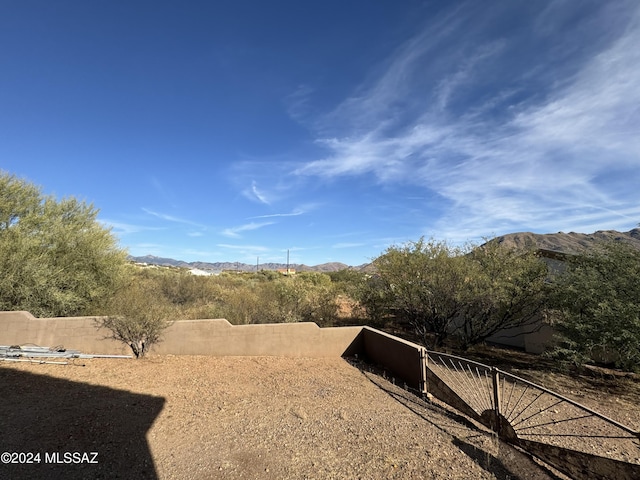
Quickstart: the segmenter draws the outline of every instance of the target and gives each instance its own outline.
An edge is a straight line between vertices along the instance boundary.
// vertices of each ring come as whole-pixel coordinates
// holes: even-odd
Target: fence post
[[[495,426],[495,431],[499,433],[501,430],[501,420],[500,413],[501,398],[499,385],[500,383],[500,378],[499,371],[496,367],[492,367],[491,370],[492,376],[493,398],[496,425]]]
[[[427,352],[425,348],[420,348],[420,389],[423,396],[428,393],[427,370],[428,356]]]

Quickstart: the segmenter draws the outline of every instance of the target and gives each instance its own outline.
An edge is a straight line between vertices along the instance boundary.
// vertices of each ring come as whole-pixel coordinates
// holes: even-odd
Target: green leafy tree
[[[569,259],[566,271],[556,276],[552,297],[557,316],[554,325],[559,334],[560,342],[555,352],[556,356],[579,364],[592,359],[611,361],[621,368],[637,371],[640,364],[640,250],[621,242],[611,242]]]
[[[380,328],[384,328],[390,319],[390,300],[387,285],[383,279],[377,274],[364,276],[359,284],[357,284],[352,293],[353,297],[357,302],[357,311],[362,313],[371,325]]]
[[[409,322],[425,345],[441,346],[452,333],[455,328],[455,322],[465,310],[466,302],[462,293],[464,285],[468,278],[467,265],[464,261],[464,249],[449,246],[446,242],[432,240],[426,241],[422,238],[416,242],[410,242],[401,246],[392,246],[373,262],[377,272],[377,280],[370,285],[383,289],[383,297],[389,313],[401,321]],[[379,302],[380,297],[372,294],[367,297]]]
[[[548,271],[546,264],[537,257],[535,250],[506,247],[495,241],[490,241],[472,250],[462,261],[467,264],[467,278],[462,287],[461,293],[467,305],[456,333],[464,349],[479,343],[499,332],[519,327],[519,334],[531,333],[539,329],[546,302],[545,287]]]
[[[26,310],[37,316],[70,316],[98,312],[104,306],[105,302],[126,278],[126,252],[119,248],[111,232],[97,221],[97,209],[72,197],[59,200],[42,194],[39,188],[10,174],[0,172],[0,310]]]
[[[338,316],[338,293],[332,282],[331,277],[323,273],[313,272],[302,272],[297,279],[306,285],[302,321],[307,321],[314,322],[321,326],[325,326],[332,325]]]
[[[501,331],[516,327],[524,327],[525,333],[539,328],[544,304],[545,282],[547,275],[546,265],[530,250],[513,250],[492,241],[480,246],[451,247],[445,242],[421,240],[391,247],[373,263],[378,273],[371,278],[359,299],[368,311],[377,314],[377,321],[385,314],[412,326],[425,345],[437,347],[454,338],[464,349],[476,344]]]

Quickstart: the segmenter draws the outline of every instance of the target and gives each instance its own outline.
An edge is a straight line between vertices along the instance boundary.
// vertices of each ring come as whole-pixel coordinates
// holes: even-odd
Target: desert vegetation
[[[637,371],[640,367],[640,251],[623,243],[606,242],[582,254],[569,258],[566,272],[555,276],[549,297],[555,327],[559,335],[559,345],[551,352],[553,357],[579,364],[593,359],[612,364],[624,369]]]
[[[42,194],[37,187],[11,175],[0,172],[0,310],[27,310],[39,317],[86,315],[101,316],[97,324],[111,331],[114,338],[129,345],[136,357],[142,357],[154,343],[161,341],[163,331],[171,322],[183,319],[224,318],[234,324],[294,322],[314,322],[321,326],[366,324],[408,336],[430,348],[454,347],[467,350],[502,330],[516,327],[532,332],[544,322],[552,323],[558,333],[557,346],[549,354],[554,360],[576,364],[596,360],[629,370],[638,370],[640,358],[640,250],[625,242],[599,242],[598,246],[566,257],[562,268],[551,269],[535,247],[523,248],[488,239],[481,245],[452,246],[443,241],[423,239],[389,247],[364,271],[349,269],[331,273],[309,272],[285,276],[274,271],[228,272],[212,276],[194,276],[185,268],[144,266],[130,263],[110,231],[97,221],[97,209],[73,198],[59,200]]]
[[[322,273],[308,272],[287,276],[271,271],[261,271],[256,273],[238,272],[228,272],[215,276],[195,276],[183,268],[142,266],[131,265],[130,270],[132,283],[147,285],[146,298],[153,299],[153,303],[164,306],[170,317],[176,319],[225,318],[232,324],[271,323],[311,321],[324,326],[332,325],[337,319],[341,287],[333,283],[330,276]],[[122,303],[118,297],[131,295],[127,288],[117,291],[113,299],[113,308]]]
[[[533,332],[544,323],[552,325],[557,333],[555,344],[545,355],[563,365],[580,365],[592,361],[637,372],[640,363],[640,250],[625,242],[603,241],[592,248],[572,255],[564,255],[560,266],[536,249],[509,246],[490,240],[481,245],[469,245],[463,248],[450,246],[445,242],[421,239],[401,246],[392,246],[373,262],[377,272],[367,279],[360,291],[359,301],[366,313],[365,317],[387,325],[408,325],[424,345],[431,348],[439,348],[446,345],[466,350],[502,330],[517,327],[523,332]]]
[[[126,281],[127,275],[126,251],[118,247],[117,241],[105,227],[97,221],[98,210],[92,206],[71,197],[58,200],[50,196],[43,195],[38,187],[16,177],[0,172],[0,310],[26,310],[37,316],[72,316],[105,309],[104,302]]]

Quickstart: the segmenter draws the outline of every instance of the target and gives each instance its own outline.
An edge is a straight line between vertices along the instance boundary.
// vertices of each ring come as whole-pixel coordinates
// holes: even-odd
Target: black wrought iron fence
[[[526,450],[574,478],[629,479],[640,479],[640,434],[635,430],[566,397],[534,383],[499,369],[457,356],[432,351],[428,351],[426,356],[427,392],[495,431],[501,438]]]

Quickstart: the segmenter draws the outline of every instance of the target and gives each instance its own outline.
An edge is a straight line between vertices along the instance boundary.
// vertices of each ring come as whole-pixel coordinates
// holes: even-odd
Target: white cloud
[[[361,88],[328,116],[328,121],[348,126],[347,135],[317,140],[329,152],[325,158],[308,162],[293,171],[298,176],[337,177],[371,175],[380,183],[401,183],[422,185],[444,199],[440,218],[432,225],[447,235],[474,237],[524,228],[549,229],[561,225],[589,229],[605,224],[625,228],[636,225],[639,211],[635,190],[640,182],[640,88],[640,8],[635,7],[632,18],[616,40],[597,51],[593,50],[571,70],[572,74],[554,83],[549,83],[544,61],[516,74],[534,84],[545,81],[546,92],[531,91],[526,99],[509,106],[507,102],[522,94],[507,83],[472,105],[468,114],[454,115],[450,105],[467,94],[475,81],[480,81],[504,52],[508,42],[491,40],[475,46],[476,31],[460,31],[468,16],[451,17],[426,29],[399,50],[377,82]],[[449,48],[457,47],[473,55],[460,64],[439,59],[448,52],[434,52],[458,34],[458,43]],[[503,75],[509,75],[509,64],[502,62]],[[500,115],[491,112],[500,105]]]
[[[640,43],[640,20],[638,14],[628,30],[611,47],[595,56],[577,76],[571,84],[548,103],[524,112],[514,119],[514,126],[521,129],[523,138],[531,146],[544,141],[550,148],[557,146],[576,153],[582,153],[594,149],[599,153],[613,153],[616,157],[616,162],[632,160],[636,165],[640,154],[640,138],[637,134],[640,117],[640,90],[637,86],[640,79],[640,51],[637,47]]]
[[[297,209],[290,213],[281,213],[262,215],[251,217],[249,218],[262,218],[283,217],[298,216],[305,213],[303,210]]]
[[[315,89],[309,85],[302,84],[298,86],[295,91],[285,98],[285,103],[287,112],[294,120],[303,121],[309,116],[311,110],[310,103],[310,99]]]
[[[262,228],[271,225],[275,222],[262,222],[260,223],[252,222],[250,223],[225,229],[220,234],[230,237],[237,238],[241,237],[240,233],[254,230]]]
[[[364,243],[349,243],[345,242],[343,243],[339,243],[332,245],[332,248],[339,249],[350,248],[354,248],[361,247],[367,245]]]
[[[171,222],[185,224],[204,228],[204,226],[195,222],[185,219],[166,214],[160,213],[143,207],[142,210],[146,213],[157,218]]]
[[[173,205],[175,201],[175,195],[169,190],[165,186],[157,177],[153,176],[149,179],[151,184],[158,193],[163,200]]]
[[[245,197],[253,201],[257,201],[260,203],[268,205],[271,203],[266,194],[266,193],[258,189],[257,182],[252,180],[251,187],[247,188],[242,192]]]
[[[220,253],[211,251],[204,250],[190,249],[183,249],[182,254],[191,258],[195,258],[199,260],[209,258],[215,258]]]
[[[282,255],[277,253],[272,249],[268,247],[257,245],[245,245],[223,244],[218,244],[217,246],[228,251],[223,254],[224,258],[233,258],[240,262],[248,264],[257,264],[262,265],[271,262],[282,262]]]
[[[112,230],[114,234],[121,235],[133,234],[146,231],[161,230],[161,228],[151,227],[135,224],[126,223],[107,219],[102,219],[98,221],[100,221],[105,227],[113,229]]]

